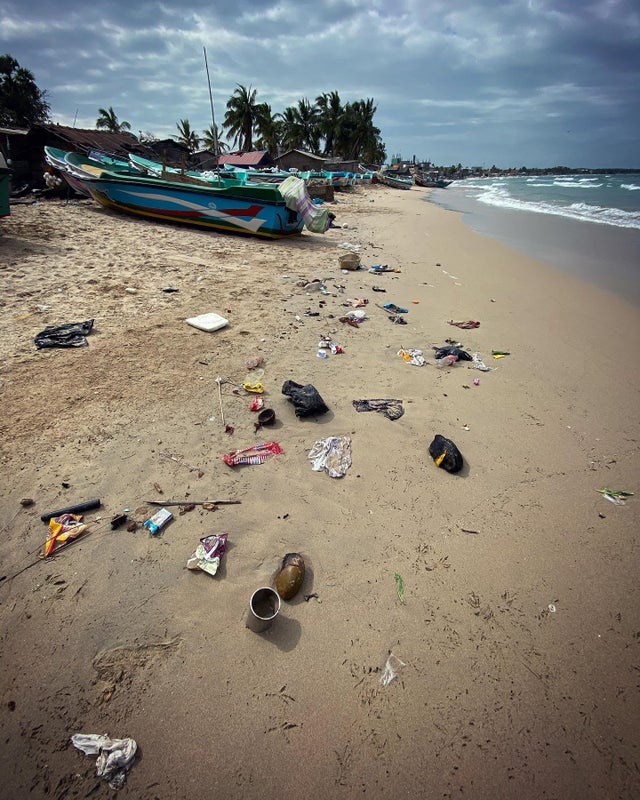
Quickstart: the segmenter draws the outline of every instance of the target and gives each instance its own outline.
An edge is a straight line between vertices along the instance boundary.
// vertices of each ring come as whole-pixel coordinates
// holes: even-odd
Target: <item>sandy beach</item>
[[[634,798],[640,796],[638,611],[639,495],[614,506],[597,489],[638,491],[640,310],[615,296],[470,230],[457,214],[423,202],[424,192],[373,186],[340,195],[335,211],[340,229],[272,242],[186,230],[109,213],[87,200],[16,206],[0,224],[2,457],[3,487],[0,504],[1,798],[80,798],[113,794],[95,775],[95,760],[70,746],[76,732],[135,738],[140,749],[120,796],[148,800],[346,798]],[[244,626],[249,598],[256,587],[272,586],[284,554],[300,552],[307,563],[304,585],[263,634]],[[50,559],[38,559],[48,532],[41,513],[97,497],[102,506],[86,515],[88,533]],[[330,436],[350,436],[353,462],[342,479],[312,470],[308,454],[315,442]],[[47,326],[94,319],[86,348],[36,350],[33,337]],[[255,357],[264,359],[264,404],[276,411],[276,426],[256,431],[250,393],[239,390]],[[155,509],[145,501],[241,501],[181,513],[156,537],[139,526]],[[202,536],[228,532],[228,549],[216,577],[184,567]],[[330,412],[300,421],[281,389],[286,380],[316,386]],[[437,369],[432,350],[450,337],[495,369],[482,373],[463,362]],[[427,449],[436,433],[451,438],[465,457],[464,470],[454,476],[436,466]],[[228,467],[224,453],[274,440],[284,451],[260,465]],[[396,420],[354,410],[354,399],[401,399],[405,414]],[[229,326],[209,334],[185,324],[185,318],[212,311],[227,317]],[[340,244],[359,245],[363,269],[344,273],[339,266]],[[340,322],[353,299],[366,299],[366,320],[356,327]],[[111,529],[111,517],[127,509],[138,530]],[[403,664],[386,687],[380,682],[390,652]],[[407,348],[421,349],[428,363],[418,368],[397,355]],[[406,325],[391,323],[382,303],[406,307]],[[345,351],[318,358],[318,343],[325,335]],[[449,321],[479,320],[474,330],[456,328]],[[302,288],[318,277],[329,294]],[[371,265],[388,265],[397,271],[373,275]],[[405,582],[402,602],[394,573]],[[492,349],[511,353],[494,361]]]

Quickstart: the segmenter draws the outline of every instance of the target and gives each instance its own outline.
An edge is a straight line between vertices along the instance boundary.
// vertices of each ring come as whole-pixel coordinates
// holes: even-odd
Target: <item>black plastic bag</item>
[[[438,467],[440,467],[451,473],[457,473],[462,469],[463,463],[463,458],[458,448],[453,441],[437,433],[429,447],[429,453]]]
[[[62,348],[88,346],[88,340],[84,337],[91,332],[95,320],[91,319],[83,322],[75,323],[68,323],[56,326],[49,326],[35,336],[34,341],[38,349],[53,347],[58,347]]]
[[[442,347],[434,348],[435,354],[435,358],[439,359],[449,355],[457,356],[458,360],[472,361],[473,357],[466,351],[456,346],[444,346]]]
[[[294,404],[296,417],[300,418],[312,415],[318,415],[326,413],[329,410],[318,392],[313,385],[309,384],[303,386],[288,379],[283,385],[282,392]]]

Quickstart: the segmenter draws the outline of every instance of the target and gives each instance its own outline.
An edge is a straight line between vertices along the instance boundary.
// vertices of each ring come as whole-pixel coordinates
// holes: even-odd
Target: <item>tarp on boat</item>
[[[297,212],[301,215],[308,230],[319,233],[324,233],[329,228],[332,217],[328,208],[315,205],[309,196],[304,181],[296,176],[290,176],[277,186],[279,191],[285,200],[287,208]]]

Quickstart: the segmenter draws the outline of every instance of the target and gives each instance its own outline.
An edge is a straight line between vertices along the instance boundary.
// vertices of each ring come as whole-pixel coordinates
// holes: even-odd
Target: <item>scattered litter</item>
[[[24,507],[29,507],[33,505],[34,505],[35,501],[31,498],[22,498],[20,501],[20,505]]]
[[[256,424],[256,430],[263,426],[271,426],[275,424],[276,420],[276,414],[274,410],[270,408],[265,408],[261,410],[258,416],[258,421]]]
[[[387,687],[398,675],[402,667],[407,665],[392,653],[390,653],[388,657],[383,671],[380,678],[380,683],[383,687]]]
[[[275,580],[275,587],[278,594],[283,600],[290,600],[295,596],[303,584],[305,573],[305,563],[303,557],[298,553],[289,553],[284,556],[281,568]]]
[[[474,378],[473,383],[475,386],[479,386],[480,382],[480,379],[478,378]]]
[[[343,477],[351,464],[351,439],[347,436],[332,436],[325,439],[317,440],[308,455],[309,460],[313,462],[312,467],[313,471],[326,471],[330,477],[336,478]]]
[[[260,368],[264,366],[264,358],[261,356],[254,356],[247,360],[245,365],[247,370],[251,370]]]
[[[228,320],[215,312],[211,312],[185,319],[185,322],[190,325],[200,330],[211,332],[218,330],[228,325]]]
[[[53,554],[54,551],[69,541],[77,538],[87,530],[87,524],[82,522],[83,518],[82,515],[66,513],[49,519],[49,530],[48,537],[40,557],[45,558]]]
[[[315,387],[311,384],[303,385],[298,384],[290,380],[286,380],[282,387],[282,393],[294,404],[296,417],[300,418],[313,415],[323,414],[330,411]]]
[[[96,498],[90,500],[68,506],[57,510],[44,513],[40,517],[43,522],[48,522],[53,517],[57,517],[63,514],[72,514],[92,510],[101,506],[101,499]]]
[[[281,446],[275,442],[267,442],[246,448],[236,450],[222,456],[225,463],[231,466],[244,465],[256,465],[264,463],[270,457],[280,454],[284,452]]]
[[[308,293],[321,290],[321,288],[324,288],[322,280],[318,279],[314,279],[309,282],[302,281],[297,284],[299,286],[306,292]]]
[[[459,472],[463,465],[463,457],[459,450],[453,441],[437,433],[429,447],[429,452],[436,465],[451,473],[455,473]]]
[[[264,402],[263,398],[259,397],[255,397],[251,402],[249,409],[250,411],[255,412],[262,410],[264,406]]]
[[[552,603],[548,605],[548,611],[551,613],[556,613],[556,611],[557,609],[555,604]]]
[[[339,265],[342,270],[353,271],[359,270],[361,265],[359,253],[355,252],[349,252],[351,253],[346,253],[339,256]]]
[[[457,356],[453,354],[449,354],[435,359],[435,364],[437,368],[449,367],[453,366],[458,360]]]
[[[403,358],[406,362],[416,366],[424,366],[426,363],[422,350],[410,348],[406,350],[401,348],[398,352],[397,355]]]
[[[353,400],[353,405],[358,412],[374,411],[382,413],[386,417],[391,420],[396,420],[403,416],[404,412],[402,404],[402,400],[394,399],[364,399],[360,400]]]
[[[115,530],[122,526],[125,522],[129,521],[126,513],[121,513],[112,517],[110,522],[112,530]]]
[[[166,508],[162,508],[143,523],[143,527],[149,530],[152,535],[156,535],[169,521],[173,519],[173,514]]]
[[[510,355],[510,351],[499,350],[493,349],[492,351],[492,355],[494,359],[499,359],[504,357]]]
[[[126,774],[133,764],[138,745],[132,738],[116,739],[110,739],[108,734],[76,734],[71,737],[72,745],[87,755],[98,756],[96,763],[96,775],[109,783],[110,788],[120,789],[126,780]]]
[[[383,308],[388,311],[398,314],[406,314],[409,310],[405,308],[398,306],[395,304],[390,302],[383,305]]]
[[[613,504],[622,506],[626,504],[626,498],[633,496],[635,493],[622,490],[612,490],[604,488],[596,490],[607,500]]]
[[[260,394],[264,392],[264,385],[262,382],[264,375],[264,369],[256,369],[251,371],[247,374],[243,383],[243,388],[247,391]]]
[[[473,362],[471,366],[476,369],[486,372],[495,370],[496,368],[491,367],[486,365],[483,360],[480,359],[479,353],[475,352],[472,356],[472,362]]]
[[[162,292],[167,293],[174,293],[179,292],[179,289],[175,287],[171,286],[167,286],[162,288]]]
[[[367,305],[369,301],[365,298],[346,298],[342,305],[353,307],[351,308],[361,308]]]
[[[381,287],[375,286],[373,286],[371,290],[375,292],[386,293],[386,289]]]
[[[456,356],[458,360],[473,361],[473,357],[459,346],[455,345],[448,345],[443,347],[434,347],[435,354],[435,358],[439,359],[445,356],[452,355]]]
[[[187,561],[186,565],[188,569],[194,570],[198,569],[203,571],[212,576],[215,575],[219,567],[221,559],[225,552],[227,543],[228,533],[214,534],[200,539],[200,543],[192,555]]]
[[[386,265],[374,265],[369,268],[369,272],[374,274],[387,273],[399,273],[402,271],[398,268],[393,268]]]
[[[405,583],[403,578],[398,572],[394,572],[393,576],[396,584],[396,588],[398,597],[401,604],[405,604]]]
[[[398,314],[396,315],[392,315],[388,317],[389,321],[395,324],[407,325],[405,318]]]
[[[466,329],[474,329],[480,327],[480,322],[473,320],[463,321],[459,321],[449,320],[448,324],[459,328]]]
[[[361,249],[361,245],[359,244],[345,242],[337,245],[338,248],[344,249],[354,253],[358,253]]]
[[[35,336],[34,343],[38,349],[49,348],[63,348],[88,346],[88,342],[86,336],[90,334],[95,320],[91,319],[83,322],[75,323],[68,323],[56,326],[49,326]]]

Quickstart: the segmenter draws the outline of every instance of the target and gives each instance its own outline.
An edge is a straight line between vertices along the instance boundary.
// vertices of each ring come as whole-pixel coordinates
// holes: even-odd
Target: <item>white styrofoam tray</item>
[[[201,330],[211,332],[222,328],[228,325],[228,320],[217,313],[212,312],[185,319],[186,323]]]

